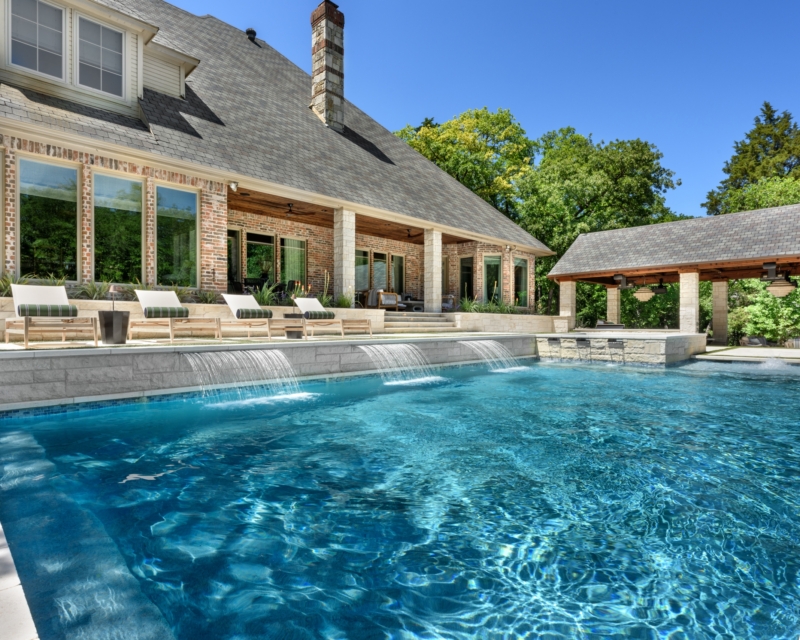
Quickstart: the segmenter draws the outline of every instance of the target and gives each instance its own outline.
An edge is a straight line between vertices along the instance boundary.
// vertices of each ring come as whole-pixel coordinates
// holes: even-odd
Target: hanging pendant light
[[[642,302],[646,302],[653,298],[655,294],[651,288],[646,286],[643,286],[634,292],[636,299]]]
[[[787,296],[793,292],[798,286],[796,282],[789,279],[788,275],[782,280],[777,280],[771,283],[767,288],[768,291],[777,298],[782,298]]]

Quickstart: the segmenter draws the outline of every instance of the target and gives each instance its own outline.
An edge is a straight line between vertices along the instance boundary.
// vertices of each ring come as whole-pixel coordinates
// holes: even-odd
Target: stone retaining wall
[[[609,334],[555,334],[537,336],[537,352],[542,359],[589,362],[611,362],[625,364],[667,365],[689,359],[693,355],[706,352],[706,334],[637,334]]]
[[[184,353],[278,349],[284,354],[298,377],[328,376],[376,371],[376,367],[359,345],[375,343],[367,340],[343,343],[325,343],[303,342],[283,344],[142,347],[46,351],[40,350],[0,352],[0,411],[23,408],[140,397],[197,390],[201,382],[193,371]],[[431,365],[445,365],[477,361],[477,356],[473,350],[459,342],[457,337],[401,341],[417,345]],[[518,357],[535,356],[536,340],[531,336],[493,337]],[[233,370],[222,370],[217,371],[220,384],[230,384],[238,380]],[[379,344],[393,344],[385,339]]]
[[[474,332],[503,333],[550,333],[554,332],[553,317],[540,315],[515,314],[468,313],[460,312],[444,314],[449,322],[455,322],[458,327],[465,331]]]

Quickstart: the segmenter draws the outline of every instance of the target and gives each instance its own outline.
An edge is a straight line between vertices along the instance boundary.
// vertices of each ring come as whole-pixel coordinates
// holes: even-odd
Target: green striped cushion
[[[47,305],[23,304],[18,306],[17,312],[20,317],[28,316],[33,317],[78,317],[78,308],[74,305]]]
[[[268,309],[257,309],[241,308],[236,310],[236,319],[271,319],[273,316],[273,312]]]
[[[335,319],[335,313],[331,311],[309,311],[304,313],[305,319],[312,320],[331,320]]]
[[[150,307],[143,310],[144,317],[149,319],[172,318],[189,318],[189,309],[182,307]]]

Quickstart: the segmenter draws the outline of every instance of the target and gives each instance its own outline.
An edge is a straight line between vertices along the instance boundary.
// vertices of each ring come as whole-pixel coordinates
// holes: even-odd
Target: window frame
[[[513,305],[520,309],[524,309],[530,308],[530,265],[531,261],[528,257],[516,256],[512,256],[512,294],[514,298],[514,302],[516,303],[517,286],[516,273],[516,267],[517,269],[516,261],[519,260],[526,262],[526,270],[527,292],[526,296],[527,300],[527,305]]]
[[[67,44],[68,37],[67,32],[68,20],[67,15],[68,7],[50,0],[37,0],[62,11],[62,77],[60,78],[35,70],[13,63],[12,58],[12,1],[8,0],[6,4],[4,32],[7,41],[5,49],[5,66],[17,72],[39,79],[43,79],[60,84],[67,87],[71,85],[67,77],[67,71],[68,67],[67,58],[69,54]]]
[[[142,254],[141,267],[140,282],[144,283],[146,276],[146,248],[147,244],[146,233],[146,210],[147,186],[145,178],[138,179],[127,173],[104,169],[92,171],[91,206],[91,216],[92,234],[91,253],[92,257],[91,266],[91,281],[96,282],[96,257],[95,246],[96,228],[95,205],[95,182],[94,177],[97,175],[103,175],[115,178],[128,180],[132,182],[139,182],[142,186],[141,236],[141,250]],[[114,284],[133,284],[131,283],[111,283]]]
[[[482,293],[485,304],[493,300],[488,294],[486,275],[486,269],[487,265],[486,260],[488,258],[499,258],[500,262],[499,267],[499,279],[497,283],[498,287],[498,300],[503,301],[503,276],[504,258],[502,253],[486,253],[482,255],[482,281],[483,289]]]
[[[154,205],[153,246],[154,261],[153,266],[155,286],[171,286],[158,284],[158,216],[158,187],[160,186],[178,191],[182,191],[195,194],[196,200],[196,283],[186,288],[200,290],[202,281],[201,266],[202,262],[201,247],[202,226],[201,217],[202,213],[201,204],[201,190],[161,180],[153,180],[155,200]]]
[[[21,191],[20,187],[21,179],[21,161],[26,160],[43,164],[51,164],[76,169],[77,173],[76,226],[77,233],[76,240],[76,280],[65,280],[71,284],[79,284],[83,281],[82,258],[82,196],[84,180],[83,164],[42,155],[17,151],[15,159],[15,168],[16,174],[15,187],[16,191],[15,196],[15,270],[17,277],[22,277],[21,268]]]
[[[305,281],[303,282],[303,286],[308,286],[309,274],[308,264],[309,256],[309,238],[289,235],[279,235],[275,235],[280,253],[275,256],[277,265],[280,266],[280,262],[283,254],[283,249],[281,242],[285,239],[289,240],[302,241],[304,244],[304,269]],[[288,280],[284,281],[282,268],[276,281],[286,284],[288,284]]]
[[[277,275],[279,243],[280,241],[278,234],[274,232],[264,232],[244,227],[239,230],[242,234],[241,242],[244,246],[244,252],[240,252],[240,268],[243,280],[250,278],[247,274],[247,261],[249,257],[249,250],[248,246],[251,242],[248,237],[251,235],[258,235],[272,238],[273,255],[272,264],[273,284],[278,280],[274,277]],[[264,246],[268,246],[269,243],[264,243],[257,241],[253,241],[252,244],[256,244]]]
[[[73,13],[72,24],[73,43],[72,52],[72,86],[110,100],[125,104],[129,103],[129,86],[130,75],[128,65],[130,39],[126,29],[118,27],[97,18],[81,12],[76,9]],[[118,96],[80,83],[80,18],[84,19],[122,34],[122,95]],[[139,73],[143,72],[140,68]]]

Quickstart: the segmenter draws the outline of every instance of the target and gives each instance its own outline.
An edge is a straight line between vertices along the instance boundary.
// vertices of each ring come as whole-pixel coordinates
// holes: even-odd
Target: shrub
[[[95,282],[87,282],[76,288],[77,296],[92,300],[105,300],[110,288],[110,283],[106,282],[97,283]]]
[[[197,292],[196,297],[197,302],[201,304],[217,304],[219,301],[219,294],[214,291],[201,291],[203,290]]]
[[[12,274],[6,274],[0,278],[0,297],[9,297],[12,295],[11,284],[18,284],[23,285],[28,283],[30,279],[34,277],[34,276],[30,274],[18,277]]]
[[[260,306],[266,306],[275,305],[277,302],[277,295],[275,290],[279,283],[275,283],[269,287],[266,283],[260,289],[256,288],[252,294]]]
[[[192,289],[185,287],[180,286],[173,283],[167,290],[171,290],[175,292],[180,302],[184,303],[187,302],[192,302],[194,297],[194,293]]]

